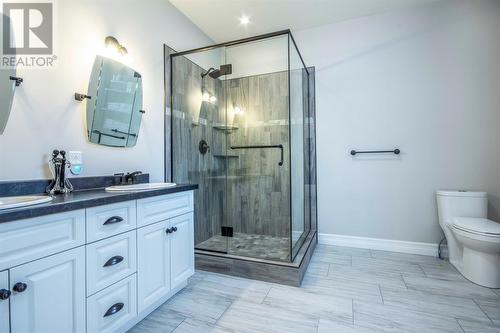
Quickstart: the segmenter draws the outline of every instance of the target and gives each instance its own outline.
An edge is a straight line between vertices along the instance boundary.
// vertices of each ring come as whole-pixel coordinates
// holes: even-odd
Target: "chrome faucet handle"
[[[128,173],[124,176],[124,180],[126,184],[131,184],[135,183],[136,179],[137,176],[142,174],[142,172],[140,171],[133,171],[135,172]]]
[[[119,183],[123,185],[124,183],[125,185],[125,173],[121,172],[123,173],[116,173],[113,175],[117,178],[115,178],[115,183],[117,179]]]

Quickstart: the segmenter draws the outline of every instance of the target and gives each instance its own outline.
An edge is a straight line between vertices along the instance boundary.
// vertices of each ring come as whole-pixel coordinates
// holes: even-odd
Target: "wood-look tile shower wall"
[[[228,199],[227,212],[229,221],[233,221],[233,226],[237,232],[286,237],[290,236],[290,164],[288,114],[288,72],[278,72],[229,80],[225,81],[227,95],[228,123],[240,128],[228,136],[228,146],[265,145],[275,145],[282,144],[284,148],[284,162],[282,166],[278,165],[280,158],[280,149],[255,149],[233,150],[239,157],[231,160],[228,166]],[[234,107],[238,107],[245,112],[241,116],[234,113]]]
[[[177,182],[194,182],[199,184],[199,190],[195,192],[195,244],[199,243],[219,233],[222,225],[232,226],[236,232],[290,237],[290,169],[288,140],[288,81],[287,72],[281,72],[227,80],[213,79],[208,77],[204,78],[204,88],[218,99],[215,103],[202,102],[202,83],[201,74],[205,71],[185,57],[174,57],[173,70],[173,172],[173,180]],[[229,146],[265,145],[284,144],[284,165],[279,167],[280,149],[231,150]],[[207,140],[211,150],[203,156],[199,151],[198,146],[201,139]],[[234,110],[236,106],[243,110],[243,114],[235,115]]]
[[[216,130],[214,126],[225,123],[225,116],[222,107],[224,99],[221,81],[208,78],[204,79],[204,88],[212,95],[217,96],[217,101],[213,103],[202,101],[202,85],[201,74],[206,71],[185,57],[174,57],[173,62],[173,71],[172,150],[172,159],[173,181],[178,183],[187,182],[198,183],[199,187],[195,194],[194,200],[195,244],[205,240],[220,232],[220,228],[224,219],[225,167],[226,160],[215,156],[220,148],[225,147],[226,141],[225,135],[221,132]],[[199,143],[202,139],[208,142],[210,149],[206,154],[201,154],[199,150]]]

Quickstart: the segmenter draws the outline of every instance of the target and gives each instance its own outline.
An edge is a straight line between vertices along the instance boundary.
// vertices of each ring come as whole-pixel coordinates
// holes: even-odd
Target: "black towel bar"
[[[361,151],[351,150],[350,153],[353,157],[354,156],[358,154],[367,154],[378,153],[376,154],[383,153],[392,153],[396,155],[399,155],[401,151],[399,149],[395,149],[393,150],[389,150],[371,151]]]

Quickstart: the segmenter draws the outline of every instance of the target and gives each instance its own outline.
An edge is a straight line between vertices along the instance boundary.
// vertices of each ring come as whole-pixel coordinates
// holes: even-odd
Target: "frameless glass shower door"
[[[226,62],[232,65],[232,74],[225,77],[227,127],[233,129],[227,135],[227,154],[233,158],[228,159],[226,201],[226,225],[232,226],[234,233],[228,243],[228,253],[239,256],[286,261],[290,261],[290,164],[288,92],[288,67],[287,36],[283,35],[268,39],[226,47]]]
[[[226,143],[227,137],[225,133],[226,116],[224,91],[222,81],[212,72],[226,63],[224,48],[217,48],[210,50],[171,58],[171,138],[172,180],[178,183],[195,183],[200,186],[194,193],[195,248],[220,253],[228,253],[228,238],[221,235],[221,228],[224,224],[225,217],[226,167]]]
[[[195,249],[229,256],[288,262],[293,261],[311,228],[312,212],[311,162],[313,157],[310,105],[308,72],[289,32],[279,32],[271,36],[235,42],[171,55],[171,163],[172,180],[177,183],[188,182],[200,184],[195,194]]]
[[[309,148],[307,119],[309,103],[309,83],[308,72],[304,65],[295,43],[291,35],[288,35],[288,43],[289,65],[288,75],[289,81],[289,116],[290,118],[289,127],[291,151],[291,164],[290,168],[291,172],[291,248],[292,256],[295,257],[310,229],[310,217],[309,203],[310,197],[306,195],[306,187],[309,182],[307,174],[308,166],[310,162],[308,154]]]

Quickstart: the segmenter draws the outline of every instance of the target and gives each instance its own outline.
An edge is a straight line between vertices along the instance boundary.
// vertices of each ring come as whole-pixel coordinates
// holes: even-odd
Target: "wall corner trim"
[[[331,234],[319,233],[319,244],[341,246],[368,249],[379,250],[413,254],[431,256],[437,257],[438,244],[404,241],[384,239],[371,238]]]

